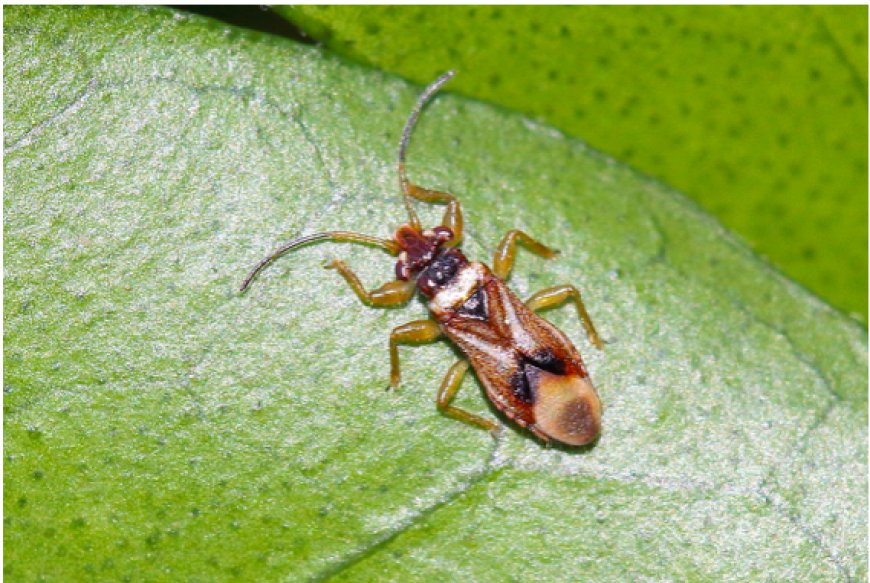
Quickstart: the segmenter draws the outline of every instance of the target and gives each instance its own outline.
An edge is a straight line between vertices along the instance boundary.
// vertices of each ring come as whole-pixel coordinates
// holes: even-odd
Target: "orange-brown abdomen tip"
[[[600,432],[601,422],[601,403],[588,377],[581,377],[577,375],[558,375],[541,371],[538,379],[533,410],[535,417],[535,429],[548,438],[570,445],[578,446],[587,444],[594,440]]]

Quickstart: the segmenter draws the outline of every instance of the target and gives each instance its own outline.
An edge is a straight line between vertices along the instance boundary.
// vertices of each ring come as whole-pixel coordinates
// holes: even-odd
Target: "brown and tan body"
[[[564,334],[521,302],[510,289],[483,264],[472,262],[463,266],[452,281],[437,292],[429,301],[429,308],[444,334],[462,350],[483,386],[490,401],[508,417],[521,426],[527,428],[544,441],[554,440],[571,445],[582,445],[593,440],[600,432],[601,404],[578,351]]]
[[[554,441],[577,447],[594,441],[600,433],[602,406],[578,350],[562,332],[534,312],[572,301],[592,343],[600,349],[602,345],[576,287],[563,285],[541,290],[523,304],[504,284],[512,268],[518,243],[544,258],[553,258],[557,253],[519,230],[508,231],[498,246],[491,269],[479,262],[469,262],[457,247],[462,237],[463,221],[460,203],[452,194],[424,189],[407,181],[404,169],[405,152],[414,123],[426,102],[453,74],[448,72],[425,90],[405,127],[400,148],[399,176],[410,221],[396,230],[392,239],[381,239],[352,232],[332,231],[303,237],[286,244],[257,264],[242,284],[242,292],[264,267],[283,254],[308,243],[328,240],[376,245],[397,256],[396,279],[369,292],[343,262],[335,260],[328,266],[337,269],[362,301],[373,307],[397,306],[408,302],[417,291],[426,299],[433,319],[413,321],[395,328],[390,335],[391,386],[397,389],[400,383],[399,344],[430,342],[445,336],[457,345],[465,356],[449,369],[435,400],[440,411],[467,423],[493,431],[499,428],[497,423],[451,405],[469,366],[473,368],[494,407],[545,442]],[[423,230],[410,200],[447,204],[441,225]]]

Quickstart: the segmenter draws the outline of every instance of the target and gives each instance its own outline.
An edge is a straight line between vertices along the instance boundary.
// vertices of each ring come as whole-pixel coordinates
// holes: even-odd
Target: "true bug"
[[[397,229],[391,240],[351,232],[329,231],[297,238],[268,255],[251,270],[240,287],[243,293],[259,272],[279,256],[306,244],[330,240],[377,246],[398,257],[395,280],[369,292],[343,261],[335,260],[327,265],[340,273],[363,303],[373,307],[389,307],[407,303],[417,289],[427,301],[434,320],[418,320],[394,328],[388,340],[391,366],[390,384],[395,390],[400,384],[398,344],[432,342],[444,335],[455,343],[466,356],[451,366],[437,394],[437,409],[459,420],[495,432],[499,427],[498,423],[450,405],[470,364],[485,388],[488,397],[498,410],[545,442],[554,441],[577,446],[592,442],[600,433],[601,403],[577,349],[562,332],[534,312],[573,300],[591,343],[600,349],[602,344],[585,308],[579,291],[572,285],[561,285],[539,291],[523,303],[503,283],[511,271],[518,242],[542,257],[552,258],[558,253],[519,230],[509,230],[496,249],[492,269],[481,263],[469,261],[457,247],[462,238],[463,220],[459,201],[451,194],[426,189],[409,182],[405,169],[406,153],[413,129],[424,106],[455,73],[451,71],[441,76],[423,91],[405,125],[399,148],[398,176],[409,221]],[[411,200],[447,204],[441,225],[423,230]]]

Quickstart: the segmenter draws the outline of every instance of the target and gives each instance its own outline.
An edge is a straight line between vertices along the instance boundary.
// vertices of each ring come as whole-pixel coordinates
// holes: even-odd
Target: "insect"
[[[356,243],[379,247],[398,258],[395,268],[395,279],[369,292],[346,263],[336,259],[326,266],[339,272],[362,302],[372,307],[391,307],[407,303],[417,291],[423,296],[434,319],[413,321],[395,328],[389,337],[390,385],[395,389],[400,386],[399,345],[431,342],[445,336],[457,345],[465,356],[450,367],[437,393],[437,408],[448,416],[496,433],[501,425],[451,404],[470,365],[480,380],[491,403],[506,416],[544,441],[577,446],[592,442],[600,433],[602,406],[580,354],[564,333],[534,312],[573,301],[591,343],[599,349],[603,346],[576,287],[564,284],[539,291],[523,303],[505,284],[514,263],[517,243],[543,258],[554,258],[558,253],[519,230],[510,230],[498,245],[491,269],[482,263],[469,261],[458,247],[464,233],[461,205],[454,195],[422,188],[409,181],[405,169],[406,152],[419,115],[433,95],[456,74],[450,70],[424,89],[404,127],[399,148],[398,176],[409,221],[394,231],[393,239],[382,239],[354,232],[328,231],[301,237],[287,243],[260,261],[249,273],[240,288],[243,293],[260,271],[283,254],[308,244],[325,241]],[[424,230],[412,201],[447,204],[440,226]]]

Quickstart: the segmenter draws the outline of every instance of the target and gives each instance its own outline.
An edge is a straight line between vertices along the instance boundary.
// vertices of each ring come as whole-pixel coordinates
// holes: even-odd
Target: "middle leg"
[[[562,304],[568,300],[573,301],[590,342],[598,349],[603,349],[603,343],[594,326],[582,300],[581,294],[575,286],[569,285],[561,285],[541,290],[533,295],[525,302],[527,307],[533,311],[554,307]]]
[[[398,344],[415,344],[432,342],[440,338],[442,331],[436,322],[432,320],[417,320],[399,326],[393,329],[390,335],[389,346],[391,368],[390,369],[390,386],[394,389],[398,388],[401,381],[398,350]]]

